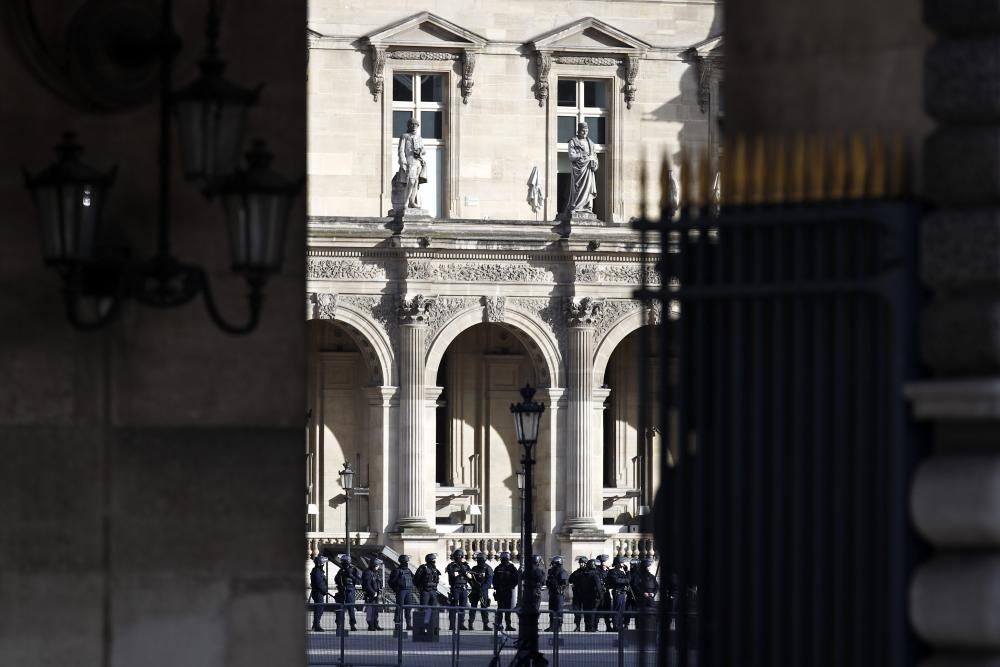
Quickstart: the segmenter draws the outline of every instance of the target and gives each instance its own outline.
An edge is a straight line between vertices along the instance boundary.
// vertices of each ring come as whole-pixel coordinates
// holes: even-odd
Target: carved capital
[[[371,81],[372,92],[374,101],[378,102],[381,95],[384,89],[384,70],[386,59],[386,47],[371,45],[372,76]]]
[[[537,74],[536,91],[536,98],[538,99],[540,108],[544,105],[549,93],[549,85],[548,80],[552,62],[552,54],[543,52],[536,52],[536,70]]]
[[[483,301],[485,308],[486,318],[488,322],[503,322],[505,315],[505,305],[506,297],[502,296],[484,296]]]
[[[478,52],[471,50],[466,50],[463,52],[462,67],[462,78],[460,84],[463,104],[467,104],[474,84],[473,76],[478,56]]]
[[[625,75],[624,98],[628,109],[631,109],[637,91],[636,82],[638,75],[640,58],[638,54],[628,54],[625,64]]]
[[[589,297],[579,298],[571,298],[567,299],[564,309],[568,325],[572,327],[592,326],[601,309],[601,301]]]
[[[401,297],[399,305],[399,318],[401,323],[406,324],[426,324],[430,316],[430,311],[436,300],[436,297],[427,297],[419,294],[409,298]]]

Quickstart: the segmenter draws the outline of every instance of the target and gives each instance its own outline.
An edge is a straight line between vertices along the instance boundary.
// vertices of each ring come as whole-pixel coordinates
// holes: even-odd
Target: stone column
[[[424,445],[425,399],[424,383],[425,361],[424,341],[426,336],[428,313],[434,302],[434,298],[417,295],[411,298],[403,298],[400,303],[399,352],[400,357],[399,368],[399,484],[397,529],[402,535],[434,533],[427,521],[424,503],[428,482],[424,473],[424,457],[428,456]]]
[[[594,351],[593,330],[594,317],[601,306],[595,299],[583,298],[567,302],[566,311],[568,327],[567,391],[566,426],[567,430],[566,517],[563,528],[566,533],[598,533],[599,528],[595,520],[599,508],[595,503],[599,489],[595,487],[595,469],[599,470],[600,456],[595,456],[593,432],[593,391],[592,368]]]
[[[927,54],[925,80],[927,110],[939,124],[925,144],[925,188],[937,207],[922,223],[922,277],[935,296],[924,312],[922,334],[924,358],[936,378],[909,387],[917,416],[934,422],[934,454],[919,468],[911,494],[912,517],[919,531],[935,548],[934,556],[919,568],[911,585],[910,612],[916,632],[933,648],[933,655],[924,665],[995,665],[1000,657],[1000,626],[996,619],[996,591],[1000,589],[1000,304],[1000,126],[1000,96],[992,83],[1000,77],[1000,4],[958,0],[924,0],[927,23],[940,37]]]

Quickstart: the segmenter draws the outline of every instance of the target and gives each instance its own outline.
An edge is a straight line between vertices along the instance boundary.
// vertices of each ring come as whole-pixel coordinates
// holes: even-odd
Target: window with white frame
[[[427,183],[420,188],[422,206],[434,217],[441,217],[443,213],[444,191],[444,173],[447,98],[446,89],[446,74],[394,72],[393,76],[392,97],[392,133],[393,174],[398,170],[398,157],[397,150],[399,137],[406,133],[408,120],[413,117],[420,121],[420,133],[424,140]]]
[[[610,171],[607,164],[607,151],[610,135],[609,90],[610,86],[608,80],[592,79],[559,78],[557,85],[557,201],[560,213],[564,209],[571,187],[571,167],[568,155],[568,142],[576,133],[578,123],[587,123],[590,137],[599,156],[599,168],[596,174],[597,195],[594,205],[594,212],[600,220],[609,220],[610,208],[607,196],[608,190],[607,175]]]

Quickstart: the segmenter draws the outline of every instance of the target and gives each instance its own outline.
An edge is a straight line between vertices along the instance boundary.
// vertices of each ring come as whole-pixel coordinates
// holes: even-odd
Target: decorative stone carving
[[[355,258],[340,259],[336,258],[307,258],[307,279],[355,280],[386,280],[385,266],[380,263],[367,263]]]
[[[433,268],[431,262],[427,261],[414,261],[406,263],[406,268],[405,275],[407,280],[430,280],[433,276]]]
[[[504,322],[505,306],[506,297],[502,296],[485,296],[483,298],[486,314],[486,318],[488,322]]]
[[[384,68],[386,60],[386,48],[372,45],[371,50],[372,77],[371,82],[372,93],[374,101],[377,103],[384,89]]]
[[[626,71],[624,91],[624,98],[628,109],[631,109],[637,91],[636,82],[639,71],[639,55],[635,54],[628,54],[626,61]]]
[[[420,293],[410,298],[401,297],[399,304],[399,316],[400,322],[404,324],[417,323],[426,323],[430,317],[429,313],[436,301],[436,297],[426,297]]]
[[[312,292],[306,292],[306,319],[309,320],[317,317],[316,308],[316,294]]]
[[[526,264],[466,263],[438,265],[434,271],[434,275],[437,280],[445,282],[500,282],[549,283],[554,281],[554,272],[548,268],[530,266]]]
[[[552,55],[548,53],[538,52],[536,55],[536,68],[537,72],[536,95],[540,107],[544,106],[545,102],[548,97],[549,89],[549,85],[548,80],[552,62]]]
[[[332,320],[336,319],[337,303],[338,295],[334,293],[320,293],[316,295],[316,318],[327,320]]]
[[[603,301],[589,297],[585,297],[580,299],[574,298],[568,298],[565,303],[565,312],[569,326],[591,326],[603,308]]]
[[[593,316],[592,321],[595,331],[595,340],[600,340],[611,330],[614,325],[627,316],[643,308],[642,302],[634,299],[615,299],[602,301],[599,311]]]
[[[416,51],[408,50],[406,51],[392,51],[388,52],[388,57],[392,59],[401,60],[436,61],[455,61],[459,59],[459,55],[454,53],[435,51]]]
[[[461,92],[463,100],[463,104],[467,104],[474,84],[473,75],[478,56],[478,52],[467,50],[463,52],[462,65],[462,78],[460,84]]]
[[[644,305],[644,323],[652,325],[658,325],[662,323],[662,303],[658,300],[654,300]]]
[[[395,296],[390,294],[377,296],[359,295],[339,295],[338,304],[351,306],[355,309],[369,315],[372,321],[382,329],[391,343],[395,344],[399,321],[398,311],[395,301]]]
[[[592,283],[600,282],[599,268],[596,263],[578,263],[575,267],[575,282]]]
[[[621,61],[617,58],[611,57],[585,56],[556,56],[554,59],[556,63],[561,64],[592,66],[615,66],[619,65]]]
[[[512,297],[505,300],[505,307],[515,308],[529,314],[532,318],[541,323],[548,329],[549,333],[556,342],[561,358],[565,359],[567,352],[567,334],[566,319],[563,313],[562,301],[560,297]],[[545,364],[539,359],[536,365],[544,370]]]
[[[439,331],[456,316],[465,311],[476,308],[481,303],[474,297],[440,297],[436,301],[428,319],[428,331],[424,340],[425,352],[429,349],[431,343]]]

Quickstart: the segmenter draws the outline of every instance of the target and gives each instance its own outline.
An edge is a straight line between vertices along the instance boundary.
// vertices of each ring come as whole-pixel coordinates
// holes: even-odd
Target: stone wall
[[[22,164],[34,173],[54,160],[52,148],[66,128],[77,130],[86,161],[102,168],[120,165],[106,217],[121,226],[138,258],[150,255],[155,237],[157,106],[151,103],[121,114],[85,111],[64,101],[32,74],[6,34],[0,41],[0,76],[7,101],[0,106],[4,175],[0,180],[5,222],[0,227],[0,571],[0,665],[270,666],[300,664],[304,650],[301,582],[304,379],[305,373],[302,319],[304,212],[301,198],[292,217],[284,273],[267,284],[263,320],[258,332],[238,339],[216,330],[200,302],[161,312],[128,303],[118,323],[98,333],[77,333],[65,318],[59,276],[44,267],[35,210],[18,171]],[[226,3],[222,45],[232,79],[248,85],[268,82],[259,105],[250,115],[250,135],[265,137],[276,154],[275,168],[292,177],[305,173],[304,2],[235,1]],[[173,209],[174,248],[179,257],[207,268],[225,314],[234,319],[244,312],[245,285],[231,274],[221,207],[182,181],[175,162]],[[176,19],[184,47],[176,73],[179,84],[192,79],[202,49],[205,2],[180,2]],[[80,2],[49,2],[44,16],[70,18]]]

